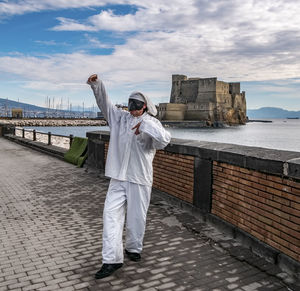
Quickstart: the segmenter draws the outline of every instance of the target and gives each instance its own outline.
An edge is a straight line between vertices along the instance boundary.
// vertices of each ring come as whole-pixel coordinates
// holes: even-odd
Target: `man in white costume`
[[[110,184],[106,197],[103,214],[103,237],[102,260],[103,264],[101,268],[95,275],[96,280],[109,276],[123,265],[123,249],[122,236],[126,212],[126,233],[125,252],[129,259],[133,261],[140,261],[146,222],[147,211],[150,203],[151,190],[153,179],[153,173],[152,162],[157,149],[162,149],[169,143],[171,138],[170,133],[166,131],[158,120],[154,117],[157,113],[156,107],[147,96],[139,92],[134,92],[129,96],[128,107],[128,112],[118,108],[112,104],[106,93],[105,88],[101,80],[95,74],[90,76],[87,82],[91,87],[94,93],[97,103],[109,125],[110,129],[110,140],[105,170],[105,175],[111,178]]]

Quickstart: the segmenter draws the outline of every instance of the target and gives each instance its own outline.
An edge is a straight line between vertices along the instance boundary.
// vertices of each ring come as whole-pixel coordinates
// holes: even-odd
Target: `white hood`
[[[155,116],[157,115],[157,111],[156,107],[151,101],[148,96],[143,94],[143,93],[134,91],[130,94],[129,99],[133,99],[138,100],[144,102],[147,106],[147,112],[153,116]]]

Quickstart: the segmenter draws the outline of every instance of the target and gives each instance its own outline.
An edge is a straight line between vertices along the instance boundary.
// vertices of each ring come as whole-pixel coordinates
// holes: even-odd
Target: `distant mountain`
[[[0,107],[2,107],[2,109],[6,107],[9,109],[14,108],[20,108],[24,110],[37,111],[45,111],[48,109],[46,108],[37,106],[25,103],[15,101],[7,99],[0,98]]]
[[[278,119],[291,118],[300,118],[300,111],[291,111],[285,110],[281,108],[271,107],[261,107],[263,108],[255,109],[248,109],[247,111],[247,115],[249,119],[273,119],[280,118]]]
[[[22,109],[26,117],[79,117],[83,115],[83,107],[77,106],[71,111],[69,110],[62,110],[37,106],[31,104],[19,102],[7,99],[0,98],[0,116],[11,116],[11,109],[18,108]],[[95,117],[93,116],[97,114],[90,108],[84,108],[84,116]]]

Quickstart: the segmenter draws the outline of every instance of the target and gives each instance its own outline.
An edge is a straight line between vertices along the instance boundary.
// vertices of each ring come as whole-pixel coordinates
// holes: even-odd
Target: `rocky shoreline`
[[[36,126],[51,126],[49,127],[56,126],[102,126],[107,125],[106,121],[105,120],[93,119],[2,119],[0,122],[2,124],[17,126],[21,127]]]

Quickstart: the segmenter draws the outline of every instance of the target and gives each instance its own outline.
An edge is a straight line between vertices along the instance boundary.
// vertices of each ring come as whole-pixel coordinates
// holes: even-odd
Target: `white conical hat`
[[[147,96],[140,92],[135,91],[130,94],[129,99],[133,99],[138,100],[144,102],[147,106],[147,112],[152,115],[155,116],[157,115],[157,111],[156,107],[151,101],[148,96]]]

